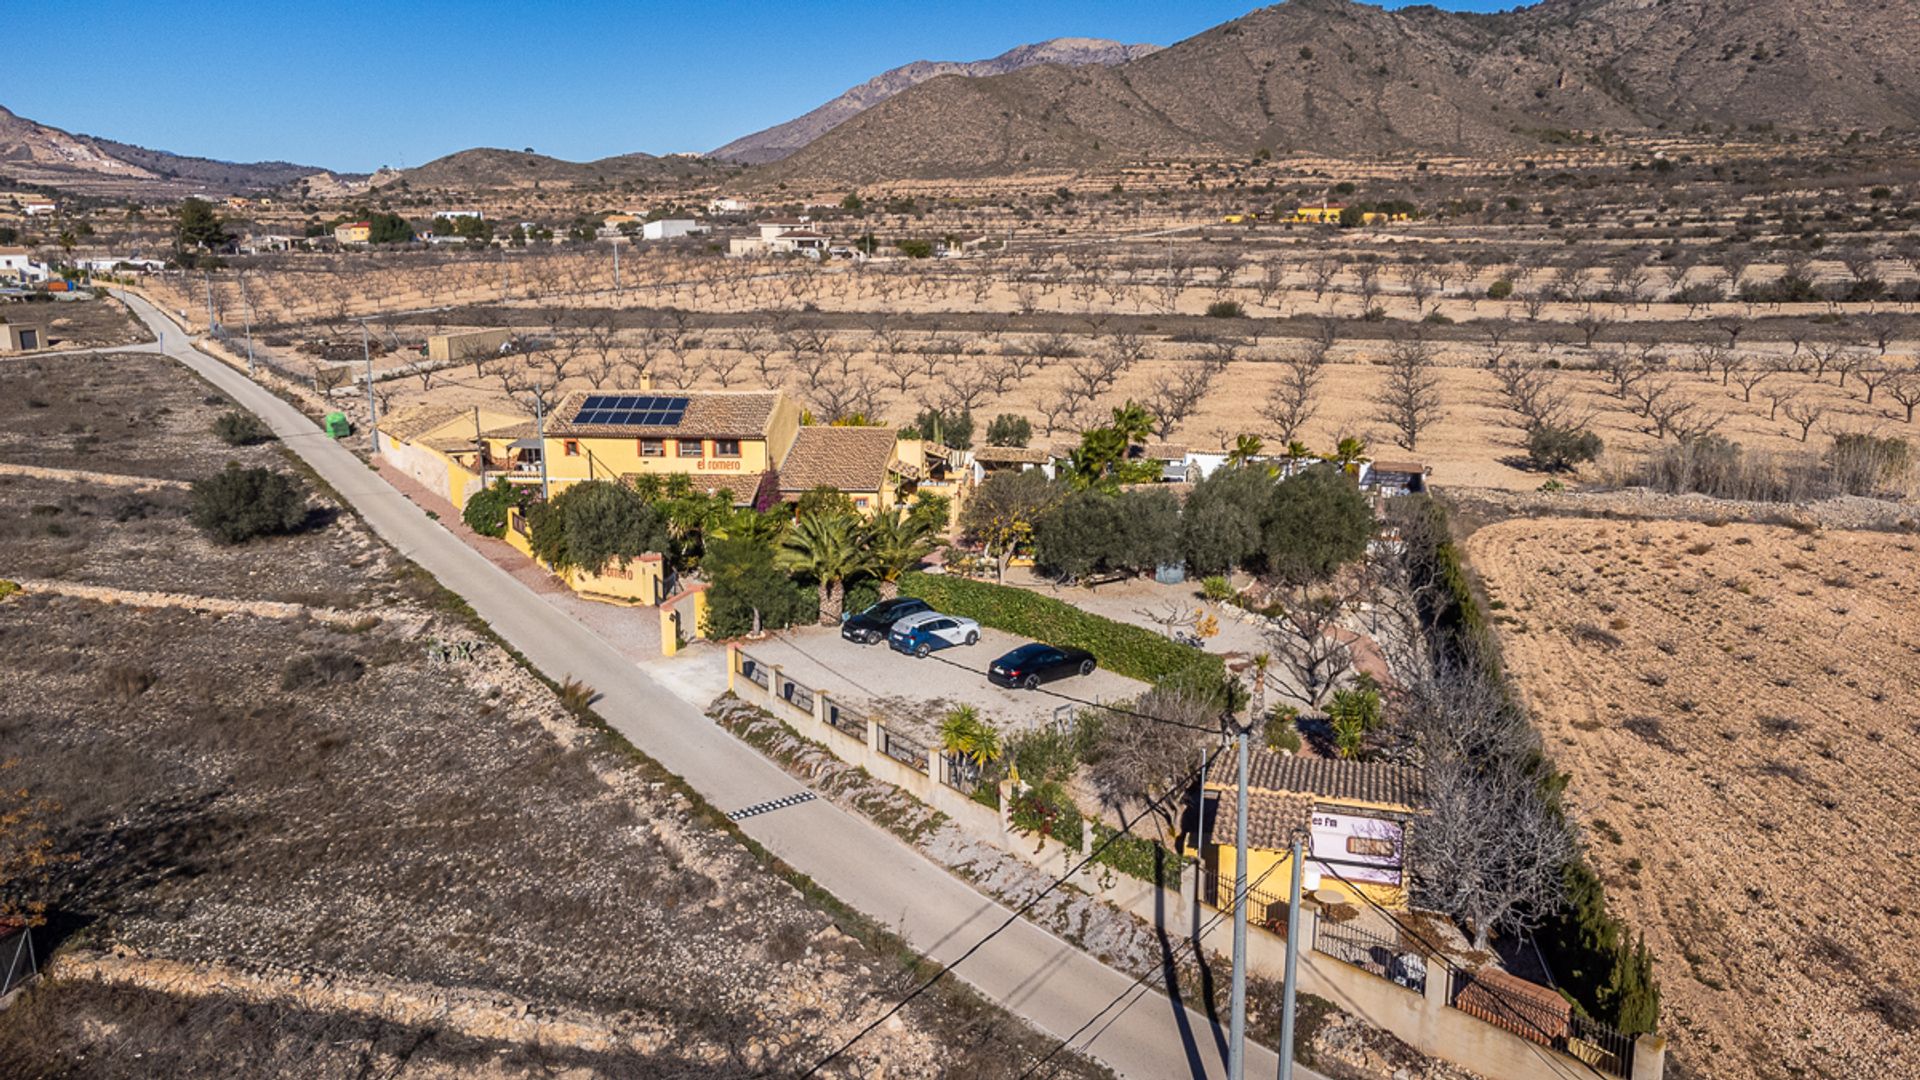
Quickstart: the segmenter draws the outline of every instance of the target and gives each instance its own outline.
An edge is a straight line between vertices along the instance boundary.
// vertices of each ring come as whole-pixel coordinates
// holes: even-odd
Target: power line
[[[1022,1079],[1032,1075],[1102,1018],[1105,1014],[1137,991],[1151,988],[1150,980],[1165,973],[1164,963],[1161,971],[1139,977],[1093,1016],[1020,1074]],[[1229,915],[1231,910],[1216,909],[1214,915],[1197,929],[1193,935],[1182,942],[1166,959],[1166,963],[1172,963],[1184,952],[1190,949],[1198,955],[1201,941],[1206,933]],[[1236,893],[1236,903],[1245,903],[1247,896],[1284,864],[1276,860],[1259,877],[1248,883],[1245,892]],[[1129,1003],[1114,1018],[1115,1022],[1133,1003]]]
[[[1322,862],[1321,867],[1348,888],[1351,892],[1377,911],[1403,933],[1420,945],[1451,974],[1472,976],[1472,972],[1452,961],[1445,952],[1366,893],[1360,886],[1346,878],[1332,864]],[[1488,995],[1502,1010],[1537,1033],[1550,1044],[1554,1036],[1495,992]],[[1601,1080],[1613,1080],[1607,1074],[1583,1059],[1576,1058]]]
[[[1171,796],[1184,796],[1191,782],[1204,774],[1214,756],[1222,751],[1215,749],[1202,763],[1199,769],[1185,776],[1164,795],[1147,803],[1134,817],[1122,823],[1122,827],[1093,847],[1091,851],[1065,873],[1009,914],[1005,920],[972,945],[953,961],[944,965],[895,1004],[806,1070],[801,1076],[813,1076],[935,984],[1019,920],[1043,899],[1068,881],[1082,869],[1099,858],[1107,848],[1132,831],[1135,826]]]

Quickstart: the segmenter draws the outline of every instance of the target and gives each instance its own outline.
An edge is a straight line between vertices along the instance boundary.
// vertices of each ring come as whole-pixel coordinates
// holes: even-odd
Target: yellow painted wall
[[[544,441],[550,483],[570,483],[591,478],[609,480],[628,474],[686,474],[691,476],[744,475],[763,473],[772,467],[768,444],[763,440],[741,440],[739,457],[721,458],[714,456],[714,440],[702,439],[700,457],[680,457],[677,439],[662,439],[664,456],[642,456],[638,438],[582,437],[572,440],[577,443],[578,454],[566,455],[567,438],[548,436]]]
[[[1291,851],[1249,848],[1248,881],[1261,883],[1252,889],[1257,905],[1263,896],[1280,902],[1280,918],[1284,919],[1284,902],[1291,886]],[[1342,895],[1346,901],[1359,906],[1365,903],[1353,893],[1355,888],[1389,910],[1404,911],[1410,906],[1406,888],[1359,882],[1350,887],[1328,875],[1323,875],[1319,888],[1322,892],[1330,890]],[[1215,906],[1223,909],[1231,905],[1237,852],[1233,845],[1213,845],[1219,871],[1219,894],[1215,899]],[[1261,918],[1262,912],[1254,907],[1249,914],[1256,919]]]
[[[664,572],[662,559],[644,556],[630,561],[624,568],[609,566],[599,575],[573,569],[560,576],[574,591],[590,598],[605,598],[650,606],[658,604],[664,595]]]

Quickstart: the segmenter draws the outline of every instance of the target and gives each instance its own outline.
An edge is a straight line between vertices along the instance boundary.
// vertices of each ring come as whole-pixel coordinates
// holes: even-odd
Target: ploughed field
[[[1540,518],[1502,521],[1473,533],[1466,550],[1486,584],[1505,657],[1560,766],[1572,774],[1570,796],[1615,909],[1648,937],[1663,990],[1663,1029],[1675,1042],[1669,1069],[1688,1077],[1908,1076],[1920,1053],[1920,799],[1920,545],[1911,533],[1831,532],[1762,525]]]

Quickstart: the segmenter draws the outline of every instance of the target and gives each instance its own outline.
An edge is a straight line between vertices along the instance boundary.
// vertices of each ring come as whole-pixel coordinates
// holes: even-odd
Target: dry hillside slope
[[[1157,52],[1159,45],[1127,44],[1098,38],[1059,38],[1017,47],[992,58],[976,61],[917,61],[886,71],[799,117],[737,139],[711,153],[713,158],[752,165],[779,160],[867,109],[927,80],[946,75],[979,77],[1003,74],[1043,63],[1069,67],[1114,65]]]
[[[1032,68],[988,79],[933,79],[834,129],[774,168],[774,175],[855,180],[1081,167],[1160,156],[1248,155],[1260,148],[1321,152],[1490,151],[1532,146],[1581,131],[1675,129],[1703,122],[1807,129],[1912,127],[1920,116],[1920,73],[1900,55],[1920,25],[1915,8],[1869,0],[1557,0],[1498,16],[1470,15],[1423,7],[1390,11],[1345,0],[1293,0],[1226,23],[1144,58],[1103,70]]]

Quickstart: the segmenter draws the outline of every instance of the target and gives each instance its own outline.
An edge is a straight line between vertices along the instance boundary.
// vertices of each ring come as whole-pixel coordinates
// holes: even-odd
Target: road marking
[[[817,796],[811,791],[802,791],[791,795],[753,805],[731,812],[727,816],[729,820],[736,821],[813,800]]]

